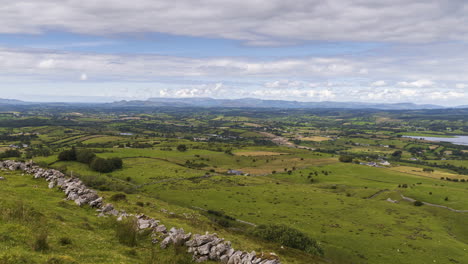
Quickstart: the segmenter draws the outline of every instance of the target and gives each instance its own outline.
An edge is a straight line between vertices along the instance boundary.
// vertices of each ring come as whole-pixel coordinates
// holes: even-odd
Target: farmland
[[[130,212],[141,212],[158,218],[167,225],[175,225],[192,232],[216,231],[235,245],[249,250],[275,252],[284,263],[463,263],[468,261],[468,214],[428,205],[417,206],[401,197],[408,197],[423,202],[444,206],[456,210],[468,210],[468,147],[444,142],[432,142],[402,137],[402,135],[435,135],[445,137],[468,134],[468,113],[457,111],[437,114],[422,111],[300,110],[282,111],[259,109],[192,109],[176,108],[158,109],[144,108],[120,109],[94,108],[54,109],[28,107],[15,109],[18,115],[0,119],[2,159],[32,160],[41,166],[55,168],[71,176],[80,178],[106,198],[124,193],[126,200],[112,202]],[[0,241],[0,263],[4,249],[11,248],[9,254],[17,258],[25,256],[35,263],[41,263],[55,257],[71,263],[149,263],[152,250],[148,238],[142,238],[139,246],[130,248],[115,241],[111,220],[98,218],[90,207],[74,208],[70,202],[62,201],[61,194],[27,176],[12,172],[0,172],[7,180],[0,183],[2,209],[19,202],[44,213],[50,231],[59,225],[68,230],[68,235],[85,254],[77,254],[71,246],[59,246],[60,232],[49,231],[51,249],[47,254],[33,251],[27,241],[34,236],[34,227],[27,223],[14,224],[0,217],[0,236],[5,237],[11,229],[25,230],[17,239]],[[323,251],[323,255],[310,253],[252,236],[259,225],[285,225],[315,240]],[[103,160],[120,159],[123,165],[108,172],[98,171],[89,163],[64,158],[63,151],[86,151]],[[169,264],[181,255],[180,263],[190,262],[189,256],[173,250],[158,250],[157,255]],[[224,222],[206,212],[217,212],[228,217]],[[113,260],[101,258],[102,250],[111,253]],[[113,241],[110,245],[99,241]],[[83,224],[93,229],[82,229]]]

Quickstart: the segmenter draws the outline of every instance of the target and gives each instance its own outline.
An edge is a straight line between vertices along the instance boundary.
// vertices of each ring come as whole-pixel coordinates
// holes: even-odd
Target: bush
[[[185,152],[187,150],[187,146],[183,144],[181,144],[177,146],[177,150],[181,152]]]
[[[76,161],[87,164],[90,164],[92,161],[96,156],[91,150],[84,149],[76,151]]]
[[[40,231],[40,232],[36,237],[33,245],[33,249],[36,251],[42,251],[40,252],[47,251],[49,248],[48,239],[48,235],[47,231]]]
[[[66,245],[70,245],[72,244],[72,240],[68,237],[61,237],[59,240],[60,245],[64,246]]]
[[[348,155],[342,155],[339,157],[339,161],[342,162],[349,163],[353,161],[353,157]]]
[[[112,195],[109,199],[112,201],[119,201],[126,200],[127,198],[125,194],[121,193],[119,193]]]
[[[58,158],[61,161],[75,161],[76,159],[76,150],[77,149],[73,148],[69,150],[65,150],[59,153]]]
[[[108,173],[113,171],[117,169],[121,169],[123,165],[123,161],[119,158],[115,158],[107,159],[97,157],[95,158],[94,158],[90,164],[90,168],[96,171],[103,173]]]
[[[9,149],[0,154],[0,158],[17,157],[21,157],[21,152],[19,150],[15,149]]]
[[[137,245],[137,239],[138,229],[137,225],[136,218],[132,218],[128,219],[125,219],[119,222],[118,221],[115,229],[117,238],[120,243],[127,246],[133,247]]]
[[[417,201],[414,202],[415,207],[416,206],[420,206],[424,205],[423,202],[417,200]]]
[[[253,236],[254,235],[268,241],[272,241],[288,247],[295,248],[306,252],[311,254],[318,255],[323,255],[323,250],[319,246],[315,240],[309,237],[305,234],[295,229],[289,227],[285,225],[275,225],[271,224],[269,225],[263,225],[257,226],[253,232]]]

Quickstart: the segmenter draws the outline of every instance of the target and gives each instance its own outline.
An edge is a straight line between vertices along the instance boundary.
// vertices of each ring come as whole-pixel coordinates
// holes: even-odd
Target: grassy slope
[[[117,263],[172,263],[176,264],[188,263],[191,258],[188,254],[183,253],[184,249],[172,249],[162,250],[157,247],[152,247],[148,237],[141,238],[138,246],[133,248],[119,244],[115,236],[115,223],[107,218],[98,218],[94,210],[86,207],[80,208],[70,201],[64,201],[64,196],[62,192],[54,189],[48,189],[45,180],[34,180],[31,176],[22,175],[18,172],[0,172],[8,180],[0,182],[0,192],[2,196],[0,202],[0,209],[2,213],[0,220],[0,263]],[[321,261],[295,250],[283,250],[279,246],[250,238],[242,234],[220,229],[214,225],[204,216],[193,210],[164,202],[144,195],[127,195],[127,201],[113,202],[116,206],[129,212],[144,213],[162,221],[168,227],[174,226],[181,227],[191,233],[217,232],[220,236],[232,241],[234,247],[239,249],[272,252],[277,252],[283,256],[283,263],[322,263]],[[35,237],[46,229],[50,248],[43,252],[37,252],[33,250]],[[23,206],[27,212],[33,212],[37,216],[9,217],[7,213]],[[59,241],[63,236],[71,239],[72,245],[61,245]],[[114,192],[100,192],[105,198],[109,198]],[[145,203],[144,207],[137,206],[136,201]],[[155,250],[155,258],[151,259],[153,250]],[[50,262],[54,260],[59,262]]]
[[[408,203],[393,204],[385,201],[387,197],[399,199],[398,191],[413,198],[458,209],[468,209],[466,199],[468,184],[450,182],[394,171],[358,165],[338,163],[327,155],[319,156],[311,152],[272,147],[258,149],[263,151],[292,152],[296,155],[256,157],[231,156],[224,153],[205,150],[190,150],[185,152],[144,149],[115,149],[111,152],[98,154],[105,157],[119,156],[125,158],[125,166],[123,170],[112,173],[113,177],[123,178],[130,175],[137,184],[150,182],[159,179],[203,175],[204,171],[185,168],[173,163],[182,163],[188,159],[210,158],[203,161],[211,165],[204,170],[214,167],[220,171],[229,168],[253,169],[275,165],[281,173],[283,167],[315,166],[294,171],[291,175],[279,173],[274,175],[250,177],[240,176],[216,176],[204,179],[158,182],[141,188],[146,194],[186,208],[198,207],[223,211],[227,214],[243,220],[259,224],[266,223],[283,223],[301,230],[320,240],[325,249],[326,257],[335,263],[407,263],[409,257],[416,263],[438,262],[443,264],[451,259],[462,262],[468,241],[468,230],[465,223],[468,216],[426,206],[416,207]],[[75,163],[66,163],[68,167],[81,173],[93,173],[83,165]],[[383,189],[391,190],[371,199],[363,199]],[[308,178],[310,172],[317,172],[318,176],[313,175],[314,180],[312,184]],[[311,263],[293,259],[285,259],[291,263]],[[398,188],[398,184],[408,184],[409,188]],[[143,156],[152,158],[127,158]],[[250,245],[250,248],[258,250],[258,247]],[[153,159],[166,159],[170,162]],[[327,176],[322,171],[330,172]]]

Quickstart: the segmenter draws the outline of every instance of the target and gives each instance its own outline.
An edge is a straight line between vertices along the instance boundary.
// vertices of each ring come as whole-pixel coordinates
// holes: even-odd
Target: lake
[[[443,142],[448,142],[459,145],[464,145],[468,146],[468,136],[455,136],[452,138],[435,137],[431,137],[413,136],[402,136],[405,137],[417,139],[421,139],[430,141]]]

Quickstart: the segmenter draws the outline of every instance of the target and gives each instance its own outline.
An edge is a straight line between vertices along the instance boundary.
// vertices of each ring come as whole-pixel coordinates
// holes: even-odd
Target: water
[[[452,138],[433,137],[412,136],[411,136],[403,136],[405,137],[417,139],[422,139],[430,141],[443,142],[449,142],[458,145],[464,145],[468,146],[468,136],[455,136]]]

